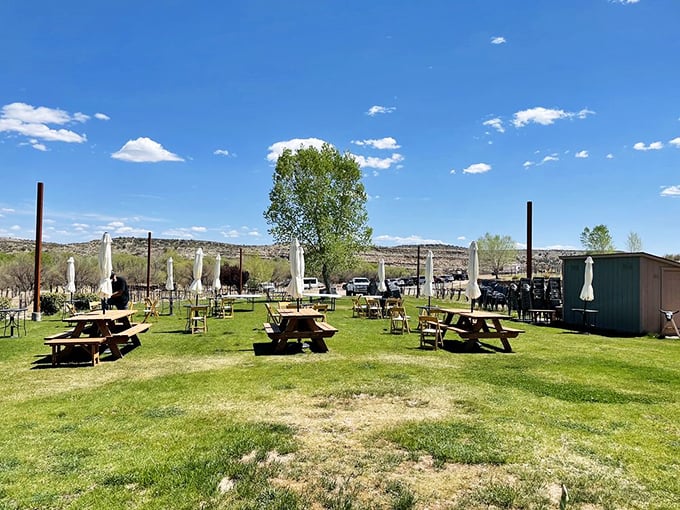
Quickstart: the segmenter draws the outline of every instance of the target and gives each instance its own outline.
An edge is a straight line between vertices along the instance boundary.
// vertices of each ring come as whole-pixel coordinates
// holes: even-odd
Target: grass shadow
[[[261,342],[259,343],[253,343],[253,350],[256,356],[277,356],[298,354],[303,352],[303,343],[293,342],[287,342],[285,352],[280,353],[274,351],[274,344],[271,342]]]

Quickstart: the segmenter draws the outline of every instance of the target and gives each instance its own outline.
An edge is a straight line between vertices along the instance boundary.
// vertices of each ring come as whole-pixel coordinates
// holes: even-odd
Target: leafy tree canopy
[[[596,225],[592,230],[586,226],[580,236],[580,240],[586,251],[596,253],[606,253],[616,251],[608,227],[604,225]]]
[[[361,180],[361,173],[358,163],[350,153],[342,154],[328,143],[321,148],[303,147],[295,152],[287,149],[278,159],[273,177],[273,187],[269,194],[270,204],[263,216],[271,227],[269,232],[277,243],[288,244],[292,237],[297,237],[305,251],[305,262],[308,275],[320,270],[324,283],[329,287],[331,271],[337,272],[352,265],[357,254],[371,245],[372,229],[367,226],[368,217],[365,207],[367,196]]]
[[[478,250],[478,255],[481,267],[488,267],[497,278],[504,267],[515,262],[517,253],[516,244],[514,240],[509,236],[492,235],[488,232],[482,237],[477,240]]]

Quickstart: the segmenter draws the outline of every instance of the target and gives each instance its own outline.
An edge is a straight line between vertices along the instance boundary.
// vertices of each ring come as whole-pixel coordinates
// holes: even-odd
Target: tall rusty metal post
[[[43,204],[44,186],[42,182],[38,182],[37,187],[36,223],[35,259],[34,264],[34,294],[33,311],[31,317],[31,321],[41,321],[40,299],[41,281],[42,226],[43,222]]]
[[[526,269],[527,279],[531,280],[532,276],[532,202],[528,200],[527,205],[527,236]]]
[[[150,275],[151,253],[151,232],[148,232],[147,247],[147,261],[146,284],[146,299],[150,298]]]

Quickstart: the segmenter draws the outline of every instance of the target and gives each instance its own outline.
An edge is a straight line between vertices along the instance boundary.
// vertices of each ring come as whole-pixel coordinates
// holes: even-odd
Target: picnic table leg
[[[504,347],[505,352],[512,353],[513,351],[507,337],[503,336],[500,339]]]
[[[310,348],[313,352],[322,353],[328,352],[328,348],[323,338],[321,337],[312,337],[310,344]]]

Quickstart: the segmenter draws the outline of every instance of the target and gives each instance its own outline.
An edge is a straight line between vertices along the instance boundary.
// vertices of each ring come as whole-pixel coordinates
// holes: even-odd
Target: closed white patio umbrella
[[[167,261],[167,277],[165,285],[166,290],[170,291],[170,315],[173,315],[173,292],[175,287],[174,284],[174,271],[173,260],[170,256]]]
[[[474,311],[474,301],[481,296],[481,290],[477,282],[479,275],[479,269],[478,250],[476,241],[472,241],[469,247],[468,274],[468,282],[465,290],[465,294],[471,301],[471,311]]]
[[[297,300],[298,310],[300,304],[300,300],[303,296],[304,284],[304,273],[305,269],[304,258],[304,251],[297,238],[292,238],[290,248],[289,257],[291,276],[291,281],[287,288],[287,292],[291,295],[292,298]]]
[[[75,282],[75,265],[73,256],[67,259],[67,278],[66,291],[71,293],[71,302],[73,298],[72,294],[76,291]]]
[[[428,297],[428,312],[431,304],[431,298],[433,295],[433,287],[434,269],[433,254],[431,250],[428,250],[425,266],[425,283],[423,289],[423,295]]]
[[[104,232],[99,250],[98,261],[99,277],[98,294],[102,299],[102,307],[104,314],[106,309],[106,305],[105,301],[113,294],[112,289],[111,274],[113,269],[112,266],[112,256],[111,251],[112,241],[108,232]]]
[[[385,281],[385,263],[384,259],[380,259],[378,266],[378,291],[382,293],[386,291],[387,287]]]
[[[587,302],[593,301],[595,297],[594,294],[594,290],[592,285],[593,281],[593,265],[594,263],[592,257],[588,256],[585,260],[584,284],[581,290],[580,294],[580,298],[582,301]],[[585,309],[585,303],[584,304]]]
[[[198,248],[196,251],[193,266],[193,280],[190,285],[189,290],[196,295],[196,304],[198,304],[198,296],[202,293],[203,289],[202,283],[201,281],[203,265],[203,252],[201,248]]]
[[[221,255],[217,254],[215,261],[213,287],[215,294],[222,288],[220,277],[221,267]]]
[[[587,325],[586,316],[586,303],[595,300],[593,285],[593,267],[594,263],[592,257],[588,256],[585,260],[584,283],[580,293],[580,298],[583,302],[583,321],[584,329]]]

